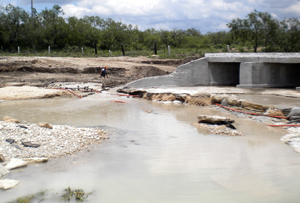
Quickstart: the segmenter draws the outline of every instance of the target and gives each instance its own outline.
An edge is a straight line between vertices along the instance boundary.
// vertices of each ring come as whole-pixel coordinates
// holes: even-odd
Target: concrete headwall
[[[177,68],[172,74],[163,76],[148,77],[137,80],[127,84],[125,87],[130,87],[134,88],[143,87],[148,87],[171,86],[188,86],[205,85],[209,85],[209,80],[208,65],[207,58],[201,58],[182,65],[177,67]]]

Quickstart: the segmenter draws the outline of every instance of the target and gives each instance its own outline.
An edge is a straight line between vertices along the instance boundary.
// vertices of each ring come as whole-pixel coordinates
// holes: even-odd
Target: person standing
[[[100,79],[101,77],[105,78],[106,75],[108,79],[107,70],[107,66],[105,66],[105,67],[101,69],[100,75]]]

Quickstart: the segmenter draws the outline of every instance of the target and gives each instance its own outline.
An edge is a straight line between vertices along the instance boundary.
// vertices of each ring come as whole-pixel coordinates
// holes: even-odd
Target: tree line
[[[270,14],[266,12],[260,12],[255,10],[247,15],[244,19],[234,19],[227,24],[229,31],[209,32],[203,35],[198,29],[192,28],[184,30],[175,28],[171,30],[157,30],[153,28],[142,31],[138,29],[138,25],[125,24],[120,21],[116,21],[110,18],[104,19],[99,16],[86,16],[79,18],[74,16],[65,18],[61,6],[55,5],[50,9],[43,10],[38,13],[34,8],[32,15],[21,8],[10,4],[0,9],[0,45],[12,53],[18,46],[38,50],[45,49],[49,46],[53,49],[62,50],[67,47],[88,47],[93,49],[96,55],[99,49],[104,50],[119,50],[122,44],[128,50],[135,50],[154,49],[154,43],[156,43],[158,49],[164,49],[170,46],[174,48],[183,48],[200,49],[207,48],[224,51],[227,51],[227,44],[241,52],[245,51],[288,52],[300,52],[300,21],[296,18],[285,19],[281,21],[277,20]]]

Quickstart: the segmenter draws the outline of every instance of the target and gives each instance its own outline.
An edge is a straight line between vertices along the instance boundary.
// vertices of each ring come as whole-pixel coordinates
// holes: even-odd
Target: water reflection
[[[31,165],[26,168],[11,173],[5,178],[20,180],[21,184],[15,188],[7,191],[0,191],[1,199],[5,202],[12,200],[16,197],[37,192],[41,190],[48,190],[50,194],[60,193],[69,186],[95,192],[87,199],[92,202],[222,202],[299,202],[298,189],[300,178],[300,156],[290,147],[281,143],[279,139],[285,132],[248,120],[240,120],[234,117],[238,130],[243,131],[246,136],[230,137],[200,133],[191,124],[197,121],[196,117],[198,113],[231,116],[225,111],[220,112],[214,109],[200,107],[169,105],[138,99],[122,98],[107,94],[98,94],[82,99],[53,99],[5,102],[0,104],[0,117],[7,115],[29,123],[46,122],[53,124],[65,124],[79,126],[99,126],[105,128],[111,132],[111,139],[99,145],[89,146],[90,151],[86,150],[74,156],[51,160],[48,164]],[[58,202],[57,198],[49,195],[47,202]],[[128,103],[123,104],[110,102],[110,100],[121,100]],[[144,109],[153,110],[148,114]]]

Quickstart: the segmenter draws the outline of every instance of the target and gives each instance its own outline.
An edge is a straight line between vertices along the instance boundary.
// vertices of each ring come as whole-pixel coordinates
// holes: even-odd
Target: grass
[[[28,195],[21,197],[17,198],[15,201],[9,202],[12,203],[29,203],[33,201],[33,200],[37,200],[34,202],[42,202],[44,199],[44,195],[47,193],[44,191],[40,191],[42,192],[39,192],[35,194]]]
[[[63,195],[59,197],[57,197],[57,192],[54,197],[51,197],[54,199],[46,199],[48,200],[52,200],[55,202],[61,201],[63,202],[70,201],[75,202],[73,201],[79,202],[83,202],[91,193],[92,192],[86,193],[85,193],[83,189],[77,189],[73,190],[69,187],[65,189]],[[8,203],[27,203],[36,202],[40,203],[44,201],[45,199],[46,191],[42,191],[35,194],[32,194],[17,198],[17,199]]]
[[[89,194],[92,194],[90,193],[85,193],[84,190],[80,189],[78,189],[72,190],[69,186],[67,189],[66,187],[64,194],[62,196],[62,200],[66,201],[70,201],[71,199],[75,199],[77,201],[83,201],[87,198]]]

